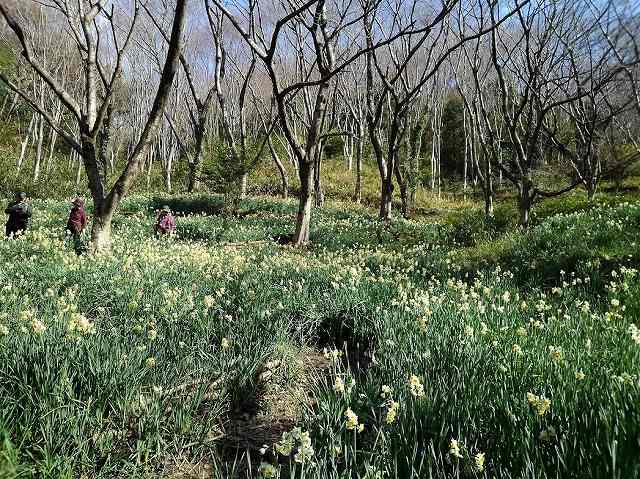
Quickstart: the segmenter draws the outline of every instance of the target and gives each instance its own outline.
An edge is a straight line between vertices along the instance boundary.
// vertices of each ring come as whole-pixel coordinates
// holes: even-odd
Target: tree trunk
[[[494,214],[494,206],[493,202],[494,198],[493,187],[493,182],[491,178],[490,178],[487,185],[485,187],[483,193],[484,193],[485,207],[485,215],[486,219],[493,218]]]
[[[104,207],[100,208],[96,208],[96,212],[94,216],[91,233],[91,243],[93,252],[101,252],[108,251],[111,247],[111,231],[112,213],[104,211]]]
[[[408,204],[411,208],[415,206],[417,199],[417,192],[419,184],[420,157],[421,153],[424,128],[425,123],[423,119],[420,117],[413,133],[413,138],[409,138],[409,178],[407,179],[408,193]]]
[[[155,154],[155,148],[153,147],[152,146],[149,150],[147,157],[147,171],[146,178],[147,190],[149,190],[151,185],[152,168]]]
[[[288,199],[288,179],[287,174],[285,168],[280,159],[274,147],[270,136],[268,139],[268,144],[270,152],[278,170],[281,180],[281,192],[283,199]]]
[[[50,171],[53,161],[53,156],[57,140],[57,133],[55,130],[51,129],[50,135],[50,139],[48,153],[46,164],[46,171],[47,175]]]
[[[385,178],[383,178],[382,185],[380,201],[380,207],[379,216],[380,220],[385,221],[389,221],[392,216],[392,212],[393,184],[392,176],[389,172]]]
[[[165,186],[168,193],[172,193],[172,174],[171,176],[172,161],[173,160],[169,159],[169,163],[166,168],[165,171]]]
[[[313,164],[308,158],[304,161],[299,163],[300,194],[299,199],[299,206],[296,223],[296,228],[293,241],[296,246],[302,245],[309,242],[310,224],[312,201],[312,194]]]
[[[321,175],[321,160],[323,152],[324,146],[322,143],[316,150],[316,154],[314,172],[314,188],[315,206],[322,209],[324,202],[324,195],[322,190]]]
[[[44,124],[45,120],[42,116],[36,130],[37,138],[38,136],[36,147],[36,155],[34,163],[33,174],[33,182],[36,183],[38,182],[40,176],[41,168],[43,153],[44,131]]]
[[[248,189],[248,178],[249,174],[250,173],[246,172],[242,175],[240,185],[240,198],[242,199],[246,198]]]
[[[357,203],[361,203],[362,199],[362,167],[363,153],[364,131],[364,127],[360,121],[358,124],[358,138],[356,144],[356,177],[355,182],[354,201]]]
[[[399,184],[400,193],[401,199],[401,212],[403,217],[406,218],[408,217],[409,207],[409,201],[407,187],[406,183],[402,182],[404,183]]]
[[[168,193],[172,193],[172,175],[173,161],[176,155],[176,149],[174,144],[170,139],[170,144],[168,148],[168,152],[165,154],[165,158],[163,166],[164,177],[165,183],[165,187]]]
[[[76,172],[75,185],[78,189],[81,181],[81,176],[83,163],[81,159],[78,154],[74,152],[74,157],[77,161]]]
[[[438,188],[438,198],[441,198],[442,186],[441,188],[442,183],[441,168],[441,130],[440,125],[438,129],[437,142],[437,172],[438,184],[437,182]]]
[[[195,128],[195,146],[196,150],[191,160],[188,164],[189,171],[188,178],[187,190],[190,194],[199,188],[199,183],[200,167],[203,157],[203,150],[206,131],[206,124],[208,120],[208,116],[206,111],[201,113],[198,122]]]
[[[406,218],[408,216],[409,208],[409,198],[407,181],[406,177],[403,177],[399,164],[399,158],[394,162],[395,166],[395,174],[398,184],[400,192],[401,200],[401,211],[402,215]]]
[[[593,202],[594,201],[597,190],[597,181],[592,180],[590,180],[585,183],[585,188],[587,192],[587,197],[589,202]]]
[[[530,213],[533,201],[533,186],[531,180],[525,177],[518,186],[518,197],[519,219],[519,225],[524,228],[529,227]]]
[[[46,173],[49,174],[53,160],[56,144],[58,137],[58,133],[55,129],[51,128],[50,131],[50,140],[46,165]],[[55,120],[59,123],[62,115],[62,103],[58,101],[56,104]]]
[[[0,109],[0,117],[2,117],[6,106],[8,102],[9,96],[7,92],[2,103],[2,107]]]
[[[85,169],[89,182],[89,188],[93,199],[94,211],[91,234],[92,252],[98,252],[105,251],[110,249],[111,241],[111,222],[113,215],[113,209],[107,208],[104,176],[99,159],[99,153],[95,143],[87,131],[82,131],[81,135],[82,149],[81,162],[79,161],[77,176],[78,181],[80,178],[81,164],[84,164]]]
[[[488,154],[484,160],[483,185],[483,190],[485,202],[485,215],[487,219],[492,218],[494,214],[493,202],[494,198],[494,188],[492,166],[491,162],[491,158]]]
[[[349,124],[349,133],[344,137],[343,148],[343,155],[346,162],[346,166],[348,171],[352,171],[353,167],[353,160],[354,140],[353,130]],[[349,123],[348,121],[345,123]]]
[[[37,115],[34,113],[32,116],[27,132],[22,143],[21,144],[21,148],[20,155],[17,161],[16,165],[18,173],[20,172],[25,158],[28,145],[34,126],[34,124],[37,120]]]
[[[189,171],[188,176],[187,192],[192,193],[198,189],[199,185],[198,177],[199,165],[202,159],[202,151],[196,146],[197,150],[195,155],[191,161],[189,161],[188,166]]]
[[[592,202],[595,198],[599,180],[600,171],[599,164],[593,155],[587,154],[584,156],[582,164],[585,165],[583,176],[583,184],[586,190],[588,201]]]
[[[99,134],[99,153],[98,158],[99,164],[99,168],[105,182],[108,175],[108,155],[109,145],[111,141],[111,128],[113,112],[113,108],[110,103],[106,111],[105,119]]]

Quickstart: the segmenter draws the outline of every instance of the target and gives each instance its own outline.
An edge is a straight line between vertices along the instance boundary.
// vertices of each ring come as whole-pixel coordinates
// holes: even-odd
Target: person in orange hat
[[[81,240],[81,236],[87,225],[88,219],[85,209],[85,204],[83,198],[76,198],[72,203],[72,207],[67,224],[66,229],[73,237],[75,253],[79,255],[85,251]]]

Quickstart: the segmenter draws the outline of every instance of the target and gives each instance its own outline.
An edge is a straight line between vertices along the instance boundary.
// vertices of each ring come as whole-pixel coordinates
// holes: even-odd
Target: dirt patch
[[[268,361],[260,372],[258,384],[258,394],[251,403],[245,404],[233,415],[225,426],[225,443],[244,450],[248,449],[257,451],[265,445],[270,447],[281,438],[283,432],[289,430],[301,420],[304,409],[310,406],[312,401],[310,391],[315,381],[329,366],[329,362],[320,351],[308,347],[296,352],[284,351],[281,358]]]
[[[214,474],[215,469],[212,465],[205,462],[206,461],[195,462],[185,457],[179,457],[174,459],[171,463],[167,465],[165,470],[161,477],[165,479],[207,479],[215,477]]]
[[[215,453],[217,464],[205,459],[198,461],[180,456],[169,461],[161,479],[194,479],[219,477],[230,478],[243,478],[254,477],[262,458],[261,448],[272,449],[274,444],[280,440],[283,432],[289,431],[300,422],[305,409],[313,406],[311,391],[316,380],[324,375],[329,368],[330,364],[321,351],[309,348],[297,349],[283,347],[277,354],[278,358],[268,361],[260,370],[255,393],[243,399],[230,414],[221,426],[222,430],[220,436],[216,439]]]

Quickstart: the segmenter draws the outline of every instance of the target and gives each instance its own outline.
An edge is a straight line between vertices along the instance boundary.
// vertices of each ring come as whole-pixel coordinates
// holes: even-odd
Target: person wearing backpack
[[[26,193],[21,192],[16,195],[15,201],[9,204],[5,211],[8,216],[8,220],[6,224],[6,236],[9,237],[15,238],[25,233],[28,227],[29,221],[32,216],[32,208],[28,201]]]

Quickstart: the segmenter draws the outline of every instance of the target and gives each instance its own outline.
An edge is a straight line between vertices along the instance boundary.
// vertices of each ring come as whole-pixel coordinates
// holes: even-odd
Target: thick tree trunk
[[[593,168],[594,160],[593,155],[584,159],[583,164],[586,165],[585,172],[583,176],[583,184],[587,193],[588,202],[592,202],[595,198],[597,190],[600,171],[598,162]]]
[[[188,177],[187,192],[191,193],[197,190],[199,186],[198,176],[199,166],[201,162],[202,156],[202,152],[199,150],[197,150],[192,160],[188,164],[188,170],[189,168]]]
[[[518,198],[519,220],[519,225],[524,228],[529,227],[530,217],[530,213],[533,201],[533,189],[531,181],[527,178],[524,178],[518,186]]]
[[[110,250],[111,246],[111,226],[113,213],[105,211],[104,205],[100,208],[96,208],[96,212],[94,216],[91,233],[91,247],[93,252],[102,252]]]
[[[313,163],[307,159],[299,164],[300,193],[299,200],[299,206],[296,223],[296,228],[293,240],[293,243],[297,246],[305,244],[309,241],[312,198]]]
[[[100,162],[98,150],[94,141],[86,132],[81,132],[82,150],[82,160],[89,182],[89,187],[92,197],[94,207],[94,211],[91,235],[91,250],[94,252],[100,252],[109,250],[111,246],[111,224],[114,208],[109,208],[106,201],[106,195],[104,177],[104,172],[100,170],[102,166]],[[78,180],[80,177],[80,170],[81,166],[79,161],[78,170]]]
[[[391,220],[392,214],[392,207],[393,189],[394,189],[392,177],[390,174],[383,178],[380,200],[380,205],[379,216],[380,220],[385,221]]]
[[[89,182],[89,187],[94,201],[94,205],[101,203],[106,196],[104,180],[105,176],[98,159],[98,154],[94,140],[85,132],[81,132],[82,152],[82,159]]]

